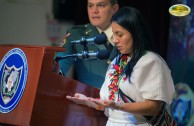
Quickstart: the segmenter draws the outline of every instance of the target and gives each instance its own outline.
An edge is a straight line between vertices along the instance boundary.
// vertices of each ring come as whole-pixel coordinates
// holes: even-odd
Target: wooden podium
[[[98,111],[92,108],[87,107],[80,105],[75,104],[72,102],[66,99],[66,95],[72,95],[76,92],[83,93],[88,96],[95,97],[99,97],[99,90],[90,86],[84,84],[75,80],[56,74],[52,72],[52,65],[54,56],[56,52],[65,51],[62,47],[40,46],[18,45],[0,45],[0,62],[6,53],[10,50],[14,48],[18,48],[22,50],[25,54],[27,58],[28,64],[28,75],[25,89],[20,101],[15,108],[11,111],[7,113],[0,113],[0,125],[7,125],[30,126],[105,126],[107,118],[102,111]],[[1,88],[0,91],[1,94]]]

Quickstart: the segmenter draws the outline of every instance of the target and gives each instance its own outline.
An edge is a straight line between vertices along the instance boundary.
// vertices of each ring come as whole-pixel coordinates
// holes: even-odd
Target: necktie
[[[109,53],[111,53],[113,46],[112,45],[108,40],[107,38],[107,42],[104,44]],[[100,33],[105,35],[107,35],[103,32]]]

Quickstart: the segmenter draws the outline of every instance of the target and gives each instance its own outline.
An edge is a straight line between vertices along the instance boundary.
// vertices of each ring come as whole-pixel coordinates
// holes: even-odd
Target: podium
[[[22,50],[25,54],[27,59],[28,69],[28,74],[26,84],[21,98],[16,106],[11,112],[5,113],[0,112],[0,125],[6,125],[29,126],[105,126],[107,119],[103,111],[98,111],[92,108],[87,107],[82,105],[78,105],[66,99],[66,95],[72,95],[77,92],[82,93],[88,96],[93,97],[99,97],[99,89],[95,88],[72,79],[67,77],[62,76],[52,72],[52,66],[55,53],[58,52],[65,51],[65,49],[61,47],[45,46],[16,45],[0,45],[0,64],[2,59],[11,49],[18,48]],[[2,89],[0,89],[0,95],[2,95]],[[1,81],[0,79],[0,87],[2,87]]]

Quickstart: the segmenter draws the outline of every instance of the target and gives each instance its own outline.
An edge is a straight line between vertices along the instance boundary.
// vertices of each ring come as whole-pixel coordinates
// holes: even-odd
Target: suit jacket
[[[74,64],[75,71],[74,75],[76,76],[73,78],[83,83],[90,85],[94,87],[100,88],[104,81],[105,75],[109,64],[107,63],[109,62],[116,56],[117,52],[116,48],[113,48],[108,60],[87,60],[79,59],[75,60],[74,58],[67,58],[63,60],[60,61],[60,64],[62,72],[66,74],[70,67],[70,66]],[[96,35],[100,34],[96,27],[95,27],[90,24],[85,24],[87,25],[82,25],[76,26],[72,28],[69,30],[67,31],[71,34],[70,35],[66,40],[66,45],[65,43],[64,47],[66,50],[66,51],[61,53],[57,53],[57,56],[63,56],[68,55],[74,53],[78,53],[82,51],[85,49],[81,44],[77,44],[73,46],[69,43],[73,40],[80,40],[83,36],[87,38],[91,38],[96,36]],[[104,44],[100,45],[91,44],[87,44],[87,47],[88,51],[92,51],[95,52],[99,50],[104,50],[106,49]]]

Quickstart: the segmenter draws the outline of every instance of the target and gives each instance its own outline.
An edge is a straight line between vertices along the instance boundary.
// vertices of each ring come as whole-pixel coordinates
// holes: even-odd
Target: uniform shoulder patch
[[[86,25],[79,25],[75,26],[68,30],[69,33],[72,34],[77,34],[78,36],[78,34],[82,36],[85,35],[87,36],[88,34],[88,24],[84,24]]]
[[[84,26],[86,25],[77,25],[73,27],[69,30],[71,30],[84,29],[88,28]]]

